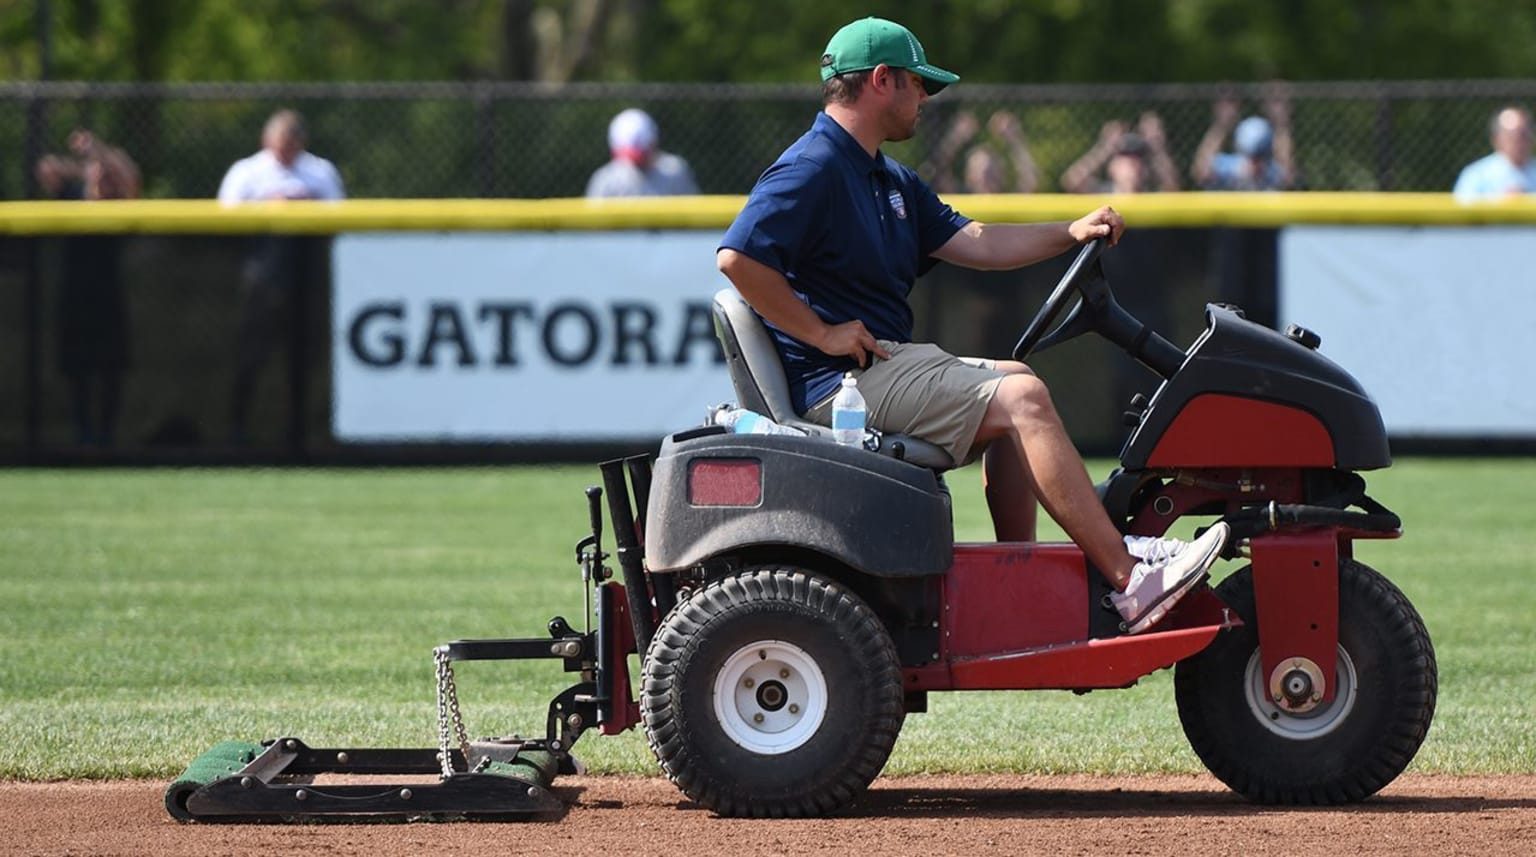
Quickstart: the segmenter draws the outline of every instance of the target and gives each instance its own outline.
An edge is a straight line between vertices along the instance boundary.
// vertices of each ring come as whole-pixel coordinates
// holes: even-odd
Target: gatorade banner
[[[735,399],[713,328],[710,304],[714,291],[729,285],[714,266],[717,232],[546,233],[350,234],[337,237],[333,252],[333,431],[338,440],[352,442],[628,441],[653,438],[701,424],[708,406]]]

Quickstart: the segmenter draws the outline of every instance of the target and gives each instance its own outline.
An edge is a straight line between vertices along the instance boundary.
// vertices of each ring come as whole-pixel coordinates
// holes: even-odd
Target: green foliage
[[[613,112],[639,102],[659,119],[667,148],[687,158],[706,193],[745,193],[762,169],[807,126],[816,108],[817,58],[829,35],[855,13],[843,6],[809,0],[723,5],[713,0],[377,0],[265,0],[258,4],[188,0],[16,0],[0,4],[0,80],[30,80],[42,74],[41,31],[49,33],[51,79],[103,82],[290,83],[535,81],[793,84],[745,99],[699,88],[636,98],[634,90],[428,87],[387,95],[296,89],[118,90],[32,101],[13,93],[0,117],[0,146],[29,155],[60,150],[73,127],[89,127],[139,160],[148,197],[211,197],[229,163],[256,150],[261,121],[277,107],[297,107],[311,120],[313,151],[336,162],[353,197],[578,196],[591,172],[606,159],[602,129]],[[954,110],[1011,109],[1020,116],[1047,190],[1059,190],[1059,175],[1094,142],[1105,119],[1132,121],[1145,108],[1162,113],[1175,162],[1185,176],[1216,90],[1282,79],[1362,81],[1345,93],[1299,96],[1293,112],[1302,188],[1329,190],[1443,190],[1461,166],[1488,151],[1482,124],[1491,112],[1526,90],[1518,80],[1505,87],[1513,96],[1470,96],[1450,88],[1421,96],[1387,98],[1370,87],[1373,80],[1529,78],[1536,65],[1536,0],[1445,5],[1431,0],[1259,3],[1236,0],[980,0],[964,3],[894,0],[867,10],[906,22],[921,36],[933,61],[959,72],[966,82],[932,103],[916,140],[889,150],[918,164],[930,153]],[[1123,90],[1091,101],[1052,91],[976,87],[1076,82],[1147,84],[1208,82],[1208,92]],[[27,182],[23,157],[0,169],[0,198],[22,197]]]
[[[258,4],[188,0],[33,0],[0,5],[0,77],[31,79],[40,73],[36,9],[47,6],[53,49],[52,76],[59,79],[205,81],[556,79],[681,81],[814,82],[820,48],[833,31],[855,14],[848,7],[811,0],[723,5],[713,0],[441,0],[429,4],[406,0],[265,0]],[[1304,0],[1264,4],[1241,0],[980,0],[964,3],[894,0],[873,5],[869,11],[901,21],[918,33],[934,62],[953,68],[969,81],[1018,83],[1301,80],[1436,79],[1527,77],[1536,65],[1536,0],[1445,4],[1436,0]]]
[[[579,626],[583,608],[571,547],[586,523],[581,489],[598,479],[592,467],[333,471],[0,471],[0,693],[0,778],[171,776],[215,741],[294,734],[321,745],[430,746],[435,742],[431,648],[459,637],[534,636],[557,613]],[[1373,494],[1405,517],[1404,539],[1358,543],[1358,556],[1400,584],[1425,617],[1440,660],[1441,697],[1435,724],[1414,765],[1420,772],[1536,772],[1535,677],[1528,668],[1536,634],[1526,617],[1536,589],[1526,567],[1536,548],[1525,498],[1536,460],[1418,460],[1370,476]],[[1177,723],[1168,671],[1123,692],[933,694],[929,714],[910,716],[888,772],[953,771],[1199,771]],[[548,662],[461,664],[457,674],[469,728],[476,734],[537,731],[548,700],[570,680]],[[599,772],[655,773],[641,735],[633,731],[617,738],[586,737],[579,754]],[[975,467],[951,475],[958,538],[985,541],[990,532]]]
[[[399,0],[372,0],[366,3],[341,0],[265,0],[258,4],[188,0],[152,0],[49,2],[53,79],[171,81],[262,81],[454,79],[467,69],[495,65],[488,52],[497,46],[488,37],[496,33],[496,4],[465,0],[442,0],[428,4]],[[9,76],[36,77],[40,60],[34,2],[16,2],[0,11],[0,35],[14,52]]]

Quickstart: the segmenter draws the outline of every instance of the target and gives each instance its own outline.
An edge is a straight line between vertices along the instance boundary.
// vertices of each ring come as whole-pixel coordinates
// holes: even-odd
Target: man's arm
[[[999,110],[989,119],[988,128],[1003,141],[1014,169],[1016,182],[1011,191],[1019,193],[1035,193],[1039,186],[1039,170],[1030,150],[1019,120],[1013,113]]]
[[[1458,202],[1465,203],[1474,202],[1482,198],[1484,191],[1481,173],[1481,159],[1465,166],[1459,174],[1452,191],[1455,198]]]
[[[1177,169],[1168,150],[1164,126],[1160,117],[1155,111],[1145,111],[1139,119],[1138,130],[1148,145],[1148,155],[1153,174],[1157,180],[1157,189],[1162,192],[1178,192],[1181,184]]]
[[[680,156],[674,156],[679,169],[677,177],[677,185],[671,192],[676,195],[698,195],[700,190],[689,162]]]
[[[889,353],[882,348],[861,322],[856,320],[837,325],[829,325],[795,295],[787,280],[780,272],[733,249],[723,248],[717,252],[717,266],[731,281],[741,295],[755,311],[787,334],[831,356],[853,356],[861,366],[867,366],[871,353],[882,358],[889,358]]]
[[[305,152],[302,156],[308,168],[303,171],[306,191],[310,199],[335,201],[345,199],[346,195],[344,184],[339,171],[330,160]]]
[[[1107,238],[1111,246],[1117,243],[1124,230],[1124,221],[1112,207],[1104,206],[1082,218],[1071,222],[1027,224],[989,224],[973,221],[965,226],[932,255],[936,258],[965,267],[983,270],[1009,270],[1029,265],[1058,255],[1075,245],[1097,238]]]
[[[976,136],[980,129],[978,118],[971,111],[961,111],[954,119],[936,147],[929,162],[923,165],[927,180],[938,191],[945,193],[962,191],[963,187],[955,173],[955,164],[966,145]]]
[[[1123,123],[1116,121],[1109,121],[1102,126],[1099,137],[1095,144],[1068,167],[1061,176],[1060,183],[1063,190],[1070,193],[1090,193],[1095,191],[1095,179],[1099,171],[1112,156],[1116,146],[1126,133]]]
[[[1290,105],[1284,89],[1277,85],[1267,102],[1265,108],[1273,129],[1272,150],[1273,162],[1279,167],[1280,173],[1278,190],[1290,190],[1295,184],[1294,146],[1290,120]]]
[[[249,168],[246,160],[240,160],[231,165],[222,180],[217,195],[217,199],[221,204],[230,205],[243,202],[246,198],[246,175]]]
[[[121,149],[103,142],[88,130],[79,127],[71,133],[68,140],[69,148],[89,166],[94,165],[95,170],[86,170],[87,186],[87,197],[99,199],[130,199],[139,197],[141,189],[141,178],[137,164]]]
[[[94,197],[101,199],[134,199],[139,197],[141,192],[141,177],[136,163],[121,149],[94,140],[89,150],[87,162],[97,164],[98,171],[94,183]]]
[[[1238,119],[1238,103],[1229,97],[1218,100],[1213,109],[1213,121],[1197,147],[1191,167],[1191,177],[1198,187],[1207,187],[1214,180],[1214,162],[1226,137],[1232,130]]]

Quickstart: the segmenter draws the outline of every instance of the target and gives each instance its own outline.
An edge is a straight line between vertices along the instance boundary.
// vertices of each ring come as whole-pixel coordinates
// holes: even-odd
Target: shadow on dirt
[[[1197,790],[1173,791],[1013,789],[927,789],[895,787],[871,790],[843,816],[854,818],[974,817],[1015,818],[1159,816],[1246,816],[1285,813],[1473,813],[1504,809],[1536,809],[1536,797],[1432,796],[1376,796],[1359,803],[1331,806],[1273,806],[1254,804],[1238,794]]]

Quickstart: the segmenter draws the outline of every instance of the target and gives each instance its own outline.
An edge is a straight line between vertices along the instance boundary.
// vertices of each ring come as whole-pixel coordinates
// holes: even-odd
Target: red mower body
[[[711,785],[688,792],[723,814],[802,813],[738,769],[755,755],[718,768],[710,761],[765,742],[764,765],[802,745],[780,737],[778,696],[754,697],[746,689],[766,676],[738,666],[760,657],[797,681],[815,658],[816,623],[846,620],[808,617],[805,638],[771,621],[718,644],[735,651],[711,680],[679,681],[695,653],[716,644],[712,628],[761,602],[814,613],[825,585],[856,601],[889,640],[889,654],[832,647],[827,656],[860,662],[867,678],[894,657],[902,709],[921,713],[931,691],[1060,689],[1078,692],[1127,687],[1157,670],[1173,667],[1180,716],[1193,748],[1214,773],[1238,791],[1262,802],[1335,802],[1366,797],[1397,775],[1416,751],[1432,715],[1436,681],[1429,639],[1411,605],[1384,578],[1352,559],[1354,539],[1398,537],[1398,518],[1366,495],[1360,472],[1390,466],[1387,437],[1378,409],[1354,378],[1318,352],[1318,337],[1299,327],[1280,333],[1250,322],[1230,306],[1208,306],[1206,330],[1186,352],[1175,348],[1123,314],[1098,279],[1062,328],[1081,327],[1082,304],[1094,307],[1096,329],[1165,377],[1151,400],[1132,404],[1134,424],[1117,469],[1098,488],[1105,510],[1127,535],[1160,536],[1219,519],[1233,528],[1226,556],[1250,563],[1213,586],[1200,584],[1151,629],[1130,636],[1106,598],[1112,588],[1074,544],[953,542],[949,495],[939,469],[894,458],[802,437],[735,435],[707,427],[664,440],[648,485],[644,578],[678,594],[654,603],[657,642],[646,648],[647,676],[638,714],[653,734],[671,734],[680,719],[713,736],[708,758],[653,739],[652,748],[674,780],[707,771]],[[856,792],[862,785],[849,769],[806,759],[804,769]],[[838,746],[886,732],[872,719],[859,731],[839,733]],[[714,710],[686,710],[698,693],[734,701]],[[659,651],[662,683],[649,677]],[[1040,341],[1034,324],[1019,347]],[[868,751],[882,765],[888,743]],[[877,706],[878,693],[848,705]],[[1380,651],[1389,637],[1405,651]]]

